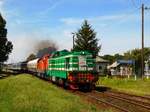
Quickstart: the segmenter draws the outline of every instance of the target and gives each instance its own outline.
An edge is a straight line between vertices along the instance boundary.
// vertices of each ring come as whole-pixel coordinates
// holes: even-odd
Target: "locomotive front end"
[[[95,85],[95,83],[98,79],[98,77],[97,73],[95,69],[95,60],[90,53],[84,52],[80,52],[80,54],[79,55],[75,55],[73,56],[69,59],[67,60],[69,61],[68,64],[68,80],[71,85],[72,88],[73,86],[77,88],[85,88],[92,89]]]

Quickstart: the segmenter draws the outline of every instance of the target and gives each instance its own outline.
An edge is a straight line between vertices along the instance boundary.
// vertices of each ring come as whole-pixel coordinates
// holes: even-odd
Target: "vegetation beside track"
[[[3,79],[0,80],[0,112],[113,112],[110,110],[98,110],[94,105],[89,103],[85,103],[85,101],[81,100],[79,96],[74,95],[64,90],[59,88],[54,85],[42,80],[40,80],[37,78],[31,75],[25,74],[20,74],[22,75],[13,76]]]
[[[134,80],[134,78],[125,78],[121,79],[123,78],[118,78],[114,77],[112,78],[104,77],[100,77],[99,82],[98,80],[98,85],[96,86],[103,86],[110,87],[110,88],[118,90],[123,92],[139,95],[150,95],[150,79],[140,79]]]

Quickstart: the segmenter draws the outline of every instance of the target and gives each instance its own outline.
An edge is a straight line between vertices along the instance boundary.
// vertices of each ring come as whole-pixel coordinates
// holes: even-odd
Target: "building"
[[[110,70],[112,76],[113,75],[128,76],[135,74],[134,73],[135,61],[133,60],[118,60],[116,61],[112,64],[108,66],[107,67],[108,70]]]
[[[107,60],[102,59],[100,56],[97,56],[96,59],[96,69],[100,76],[101,75],[106,75],[105,71],[106,72],[107,71],[107,67],[109,63],[109,61]]]

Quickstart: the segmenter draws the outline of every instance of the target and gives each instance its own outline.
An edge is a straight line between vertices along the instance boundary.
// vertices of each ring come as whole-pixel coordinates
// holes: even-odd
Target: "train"
[[[95,84],[98,79],[98,74],[95,69],[96,64],[95,63],[95,59],[90,52],[86,51],[82,51],[76,52],[74,51],[70,52],[66,50],[61,50],[63,51],[56,51],[51,54],[47,54],[40,58],[35,59],[30,61],[23,62],[15,64],[11,64],[7,67],[10,68],[13,70],[25,71],[33,74],[41,78],[46,79],[52,81],[52,82],[62,86],[65,88],[78,89],[82,89],[91,90],[95,88]]]

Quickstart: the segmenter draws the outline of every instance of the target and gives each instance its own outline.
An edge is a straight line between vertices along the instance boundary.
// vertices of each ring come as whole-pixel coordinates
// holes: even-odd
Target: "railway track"
[[[116,109],[120,112],[150,112],[150,98],[148,97],[133,95],[129,94],[116,91],[109,91],[111,90],[104,92],[100,92],[95,90],[94,92],[94,90],[91,92],[85,92],[73,90],[74,91],[70,90],[68,91],[67,89],[67,91],[77,95],[79,95],[83,97],[89,98],[97,103],[102,105],[103,104],[104,104],[108,106]],[[61,89],[63,88],[61,87],[60,87]]]
[[[138,105],[142,107],[146,108],[150,110],[150,98],[149,97],[141,96],[133,95],[125,93],[113,91],[107,91],[105,94],[110,96],[124,101],[134,103],[132,104]],[[100,93],[101,92],[95,91],[96,93]]]
[[[149,100],[150,102],[150,95],[148,96],[140,96],[126,93],[121,92],[114,90],[110,91],[107,91],[107,92],[115,94],[124,95],[129,96],[127,97],[132,97],[140,99],[144,100],[142,99]]]
[[[122,112],[150,112],[150,100],[148,99],[141,100],[137,100],[139,97],[139,99],[143,97],[137,96],[136,95],[136,99],[132,98],[131,100],[131,95],[127,96],[127,95],[125,96],[121,95],[116,92],[117,93],[109,92],[102,92],[104,93],[96,91],[95,91],[87,93],[76,91],[75,93],[79,95],[81,95],[85,97],[87,97],[91,99],[96,101],[97,103],[102,104],[102,103],[114,108]]]
[[[130,107],[132,108],[127,108],[130,110],[134,112],[150,112],[150,99],[147,97],[140,96],[128,94],[127,93],[123,93],[115,91],[108,91],[103,93],[95,91],[94,90],[95,94],[103,94],[103,96],[108,97],[110,97],[112,100],[116,100],[125,105],[127,106],[125,107]],[[119,105],[121,106],[120,103]]]

